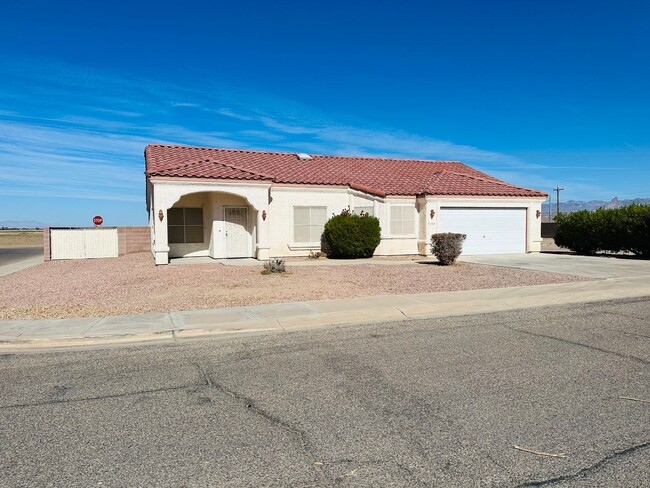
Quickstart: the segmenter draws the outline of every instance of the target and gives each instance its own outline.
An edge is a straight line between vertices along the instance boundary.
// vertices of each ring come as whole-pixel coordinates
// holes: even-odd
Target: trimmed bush
[[[462,252],[462,243],[466,238],[466,234],[454,233],[439,233],[431,235],[431,239],[432,252],[436,257],[441,265],[453,265]]]
[[[650,205],[631,204],[631,205],[618,209],[620,213],[622,240],[622,248],[635,254],[650,258]]]
[[[378,219],[367,214],[359,215],[351,213],[349,209],[344,209],[340,215],[335,215],[327,221],[324,227],[323,239],[326,245],[322,247],[327,250],[328,257],[345,259],[366,258],[372,257],[381,239],[381,230]]]
[[[555,219],[557,226],[556,234],[554,238],[556,245],[570,249],[579,254],[592,254],[600,249],[599,237],[596,232],[597,226],[595,217],[595,213],[587,210],[583,210],[567,214],[558,214]]]
[[[607,251],[611,252],[628,251],[641,256],[650,256],[650,205],[631,204],[617,209],[599,209],[592,212],[584,210],[567,214],[560,214],[556,217],[557,227],[555,242],[558,246],[567,248],[579,254],[592,254],[598,251]]]

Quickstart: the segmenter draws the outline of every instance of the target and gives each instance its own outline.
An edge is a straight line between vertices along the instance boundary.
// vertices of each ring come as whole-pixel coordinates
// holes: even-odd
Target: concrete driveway
[[[0,247],[0,277],[43,263],[43,247],[20,247],[4,248]]]
[[[583,256],[564,254],[531,253],[525,254],[460,256],[459,260],[464,262],[506,267],[519,268],[604,279],[650,277],[650,261],[627,256],[612,257],[608,256]]]

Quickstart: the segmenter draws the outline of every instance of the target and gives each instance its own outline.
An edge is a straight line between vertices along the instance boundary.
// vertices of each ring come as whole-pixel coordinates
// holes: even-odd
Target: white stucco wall
[[[249,183],[231,183],[189,180],[154,180],[150,188],[150,221],[153,225],[152,234],[152,248],[157,264],[166,264],[168,257],[183,256],[211,256],[215,258],[225,257],[224,240],[224,206],[248,206],[248,227],[250,234],[250,255],[262,259],[273,257],[306,256],[311,250],[320,250],[320,242],[300,243],[294,241],[294,206],[325,206],[328,218],[349,207],[373,206],[375,216],[380,219],[382,241],[376,250],[375,255],[406,255],[430,253],[430,236],[437,231],[441,207],[476,207],[525,208],[527,217],[527,252],[541,251],[541,221],[536,215],[544,199],[518,198],[459,198],[443,196],[401,197],[381,198],[344,187],[304,187]],[[204,242],[200,244],[167,244],[166,211],[171,207],[202,207],[204,219]],[[391,206],[408,206],[413,209],[413,234],[397,236],[390,227]],[[163,221],[159,221],[158,214],[162,209],[164,216]]]

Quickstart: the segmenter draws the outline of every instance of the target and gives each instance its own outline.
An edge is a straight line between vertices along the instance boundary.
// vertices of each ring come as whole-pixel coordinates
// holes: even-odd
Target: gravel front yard
[[[402,294],[507,287],[580,281],[584,278],[533,271],[462,263],[455,266],[445,267],[429,264],[380,265],[376,264],[302,267],[287,265],[288,273],[261,276],[262,266],[248,267],[225,266],[218,263],[180,266],[154,266],[150,253],[139,253],[112,259],[54,261],[0,278],[0,320],[51,318],[134,314],[238,306],[307,300],[314,300],[390,294]]]

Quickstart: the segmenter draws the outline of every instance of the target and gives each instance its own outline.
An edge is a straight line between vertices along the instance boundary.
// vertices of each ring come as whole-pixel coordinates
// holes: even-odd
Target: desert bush
[[[450,265],[454,263],[462,251],[462,243],[466,238],[466,234],[454,233],[438,233],[431,236],[431,240],[432,252],[442,265]]]
[[[263,266],[266,274],[275,273],[281,273],[286,272],[285,259],[275,258],[277,259],[272,259],[264,262]]]
[[[554,239],[557,246],[570,249],[579,254],[592,254],[600,249],[600,242],[602,240],[596,231],[597,227],[595,213],[587,210],[583,210],[567,214],[558,214],[555,219],[557,226],[556,234]]]
[[[650,205],[643,205],[633,204],[616,209],[599,209],[595,211],[584,210],[567,214],[560,214],[556,217],[557,227],[555,242],[558,246],[567,248],[579,254],[592,254],[598,251],[607,251],[611,252],[628,251],[638,255],[650,256]]]
[[[341,258],[348,259],[372,257],[381,239],[381,229],[377,218],[366,214],[362,216],[354,214],[348,209],[344,209],[339,215],[335,215],[326,222],[324,229],[323,238],[326,244],[328,256],[332,258]]]
[[[618,209],[620,211],[619,215],[621,223],[622,243],[622,248],[635,254],[650,258],[650,205],[632,204]]]

